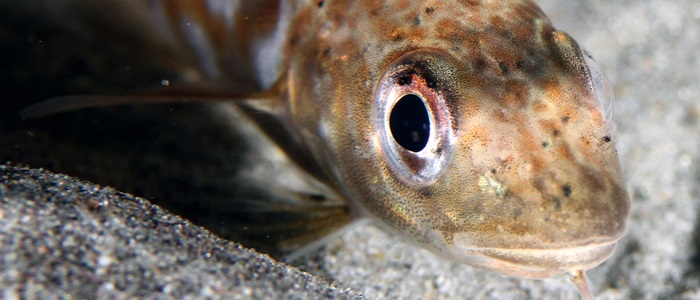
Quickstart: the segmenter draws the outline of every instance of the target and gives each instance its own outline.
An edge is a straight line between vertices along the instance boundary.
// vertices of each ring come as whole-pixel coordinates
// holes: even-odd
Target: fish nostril
[[[394,139],[399,145],[408,150],[414,152],[418,152],[424,149],[428,142],[430,135],[430,120],[426,106],[422,99],[418,96],[413,94],[408,94],[401,97],[394,106],[391,112],[389,121],[391,133]]]

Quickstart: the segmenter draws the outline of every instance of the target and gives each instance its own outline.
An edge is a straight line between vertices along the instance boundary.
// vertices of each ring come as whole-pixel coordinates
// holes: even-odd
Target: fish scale
[[[286,196],[297,203],[296,209],[286,206],[278,210],[315,216],[288,219],[295,224],[280,242],[310,243],[358,218],[370,218],[387,230],[447,258],[506,275],[539,279],[568,274],[584,297],[590,297],[584,273],[609,258],[624,233],[630,204],[616,153],[609,86],[593,59],[567,34],[555,29],[541,10],[532,1],[325,1],[268,1],[264,3],[237,1],[136,1],[123,4],[135,11],[146,12],[146,23],[159,33],[152,42],[168,45],[181,63],[182,77],[175,86],[119,97],[68,96],[50,100],[24,111],[30,117],[87,106],[151,102],[204,101],[229,102],[228,107],[249,117],[287,156],[300,171],[296,174],[318,188],[314,194],[290,193]],[[400,132],[388,120],[398,115],[421,119],[403,119],[404,124],[421,123],[426,134]],[[285,229],[283,222],[275,226],[257,225],[254,232]],[[323,202],[345,202],[344,208],[324,206]],[[403,133],[414,138],[406,140],[396,138]]]

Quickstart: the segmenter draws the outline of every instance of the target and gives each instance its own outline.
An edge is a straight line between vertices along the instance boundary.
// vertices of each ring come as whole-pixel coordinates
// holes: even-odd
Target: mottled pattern
[[[361,203],[360,209],[392,228],[429,248],[458,260],[516,276],[545,277],[595,266],[608,256],[625,230],[629,202],[620,171],[611,131],[611,120],[606,120],[592,87],[583,55],[574,41],[566,34],[556,31],[538,8],[529,1],[412,2],[408,1],[328,1],[301,14],[290,47],[291,56],[288,77],[290,108],[304,140],[350,200]],[[382,144],[392,142],[377,136],[384,128],[377,121],[379,107],[375,88],[391,63],[402,55],[420,49],[432,49],[433,55],[407,68],[426,68],[432,76],[436,98],[425,97],[428,106],[446,107],[452,127],[446,137],[452,154],[440,177],[429,185],[417,187],[404,181],[388,163]],[[546,250],[532,255],[529,250]]]
[[[597,94],[581,49],[567,34],[556,30],[532,1],[367,1],[268,1],[264,2],[212,1],[153,1],[133,4],[149,11],[164,40],[187,53],[194,64],[183,67],[183,79],[250,82],[238,92],[266,92],[264,97],[276,98],[276,104],[264,108],[284,126],[285,134],[270,133],[310,175],[331,186],[357,214],[369,216],[423,246],[455,260],[509,275],[541,278],[593,268],[608,257],[625,231],[629,204],[614,145],[613,126]],[[406,94],[416,94],[424,101],[433,122],[427,148],[418,152],[410,152],[395,145],[385,121],[397,99]],[[258,111],[245,110],[252,118],[264,119]],[[269,122],[258,122],[264,127],[270,127]]]

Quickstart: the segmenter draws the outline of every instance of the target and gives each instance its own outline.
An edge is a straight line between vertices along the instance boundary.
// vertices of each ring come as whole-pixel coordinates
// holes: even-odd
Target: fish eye
[[[455,135],[452,116],[446,99],[451,98],[449,80],[451,75],[445,70],[450,70],[446,54],[430,50],[416,50],[403,55],[389,65],[378,84],[373,104],[376,114],[374,119],[378,134],[378,140],[385,161],[398,179],[411,186],[418,187],[430,185],[439,178],[447,166],[452,155]]]
[[[389,122],[392,137],[402,147],[413,152],[418,152],[425,148],[428,142],[430,134],[430,120],[427,109],[422,99],[418,96],[414,94],[408,94],[401,97],[395,104],[390,113]]]
[[[614,94],[611,83],[601,68],[588,51],[583,50],[582,52],[590,74],[591,86],[597,98],[607,124],[612,123],[614,116]]]

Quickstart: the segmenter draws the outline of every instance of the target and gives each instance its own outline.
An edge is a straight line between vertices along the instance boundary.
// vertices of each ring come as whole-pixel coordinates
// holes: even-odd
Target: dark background
[[[213,117],[205,104],[132,105],[78,110],[25,121],[19,116],[22,109],[55,96],[76,95],[119,95],[130,91],[158,87],[164,78],[176,83],[178,75],[143,55],[143,50],[115,40],[78,31],[53,15],[26,7],[0,6],[0,92],[3,101],[0,110],[0,161],[11,165],[38,168],[65,174],[145,198],[226,238],[231,238],[270,253],[275,252],[264,241],[240,233],[240,212],[230,205],[235,194],[250,188],[236,183],[235,171],[248,150],[246,141],[227,128],[227,120]]]

